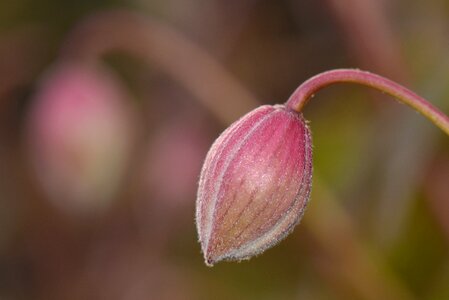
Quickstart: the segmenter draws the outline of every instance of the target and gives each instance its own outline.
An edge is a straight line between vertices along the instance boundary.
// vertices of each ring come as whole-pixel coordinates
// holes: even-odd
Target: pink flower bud
[[[288,235],[301,218],[309,198],[312,175],[312,152],[311,135],[302,115],[282,105],[269,106],[265,105],[247,114],[224,131],[211,147],[205,161],[200,178],[196,211],[197,228],[206,264],[211,265],[222,260],[237,260],[248,259],[272,246]]]
[[[66,62],[56,65],[47,73],[34,98],[28,121],[28,151],[32,165],[38,180],[50,200],[60,208],[71,213],[84,213],[101,210],[107,207],[113,198],[126,167],[131,148],[132,122],[132,114],[127,93],[120,83],[109,69],[96,65]]]

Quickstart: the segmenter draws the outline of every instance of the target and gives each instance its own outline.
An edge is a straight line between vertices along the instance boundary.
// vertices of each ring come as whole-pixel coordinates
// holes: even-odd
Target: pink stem
[[[356,69],[337,69],[321,73],[309,79],[302,84],[295,90],[286,103],[287,106],[296,111],[300,112],[308,101],[316,92],[325,87],[337,83],[354,83],[368,86],[395,97],[398,101],[408,105],[422,114],[448,135],[449,135],[449,117],[442,112],[426,100],[408,89],[390,80],[378,75],[369,72]]]

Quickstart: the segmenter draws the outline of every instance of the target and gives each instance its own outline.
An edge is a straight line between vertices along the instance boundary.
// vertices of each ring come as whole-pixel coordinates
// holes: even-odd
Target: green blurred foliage
[[[211,269],[204,265],[195,230],[194,213],[196,178],[182,178],[183,168],[200,168],[205,152],[203,144],[209,145],[227,125],[215,114],[255,94],[259,104],[283,103],[301,82],[320,71],[341,67],[355,67],[370,70],[398,81],[427,97],[444,111],[449,112],[447,27],[449,18],[448,1],[377,1],[373,0],[277,1],[262,0],[232,1],[127,0],[67,1],[4,0],[0,2],[0,299],[443,299],[449,299],[449,145],[448,138],[407,108],[392,102],[383,95],[352,86],[332,87],[316,95],[304,111],[312,129],[314,145],[314,194],[303,221],[287,239],[258,257],[239,263],[221,263]],[[74,29],[90,18],[110,9],[130,10],[170,28],[211,58],[231,78],[248,93],[239,98],[212,103],[215,111],[199,100],[194,80],[205,63],[204,59],[195,60],[199,67],[186,70],[182,63],[170,69],[156,60],[141,58],[158,46],[133,39],[135,32],[128,32],[131,45],[144,49],[139,54],[113,51],[95,59],[108,66],[129,91],[137,125],[129,165],[116,195],[110,199],[109,207],[101,213],[78,215],[54,205],[33,170],[28,151],[33,151],[27,142],[27,121],[41,83],[51,66],[68,58],[64,50]],[[159,162],[151,154],[168,121],[179,127],[179,131],[193,132],[195,139],[184,144],[170,136],[160,140],[173,142],[175,157],[165,156],[160,170],[154,170],[144,162]],[[221,95],[228,95],[228,83],[218,81],[213,72],[195,82],[200,87],[207,87]],[[176,180],[153,183],[154,176],[167,170],[180,170]],[[116,31],[92,35],[93,44],[119,36]],[[175,62],[194,61],[188,49],[176,49],[186,56],[173,58]],[[236,105],[230,109],[237,117],[247,112]],[[173,36],[166,33],[160,41],[169,44]],[[76,43],[71,46],[89,52]],[[187,120],[182,125],[171,120]],[[71,197],[59,197],[62,203]]]

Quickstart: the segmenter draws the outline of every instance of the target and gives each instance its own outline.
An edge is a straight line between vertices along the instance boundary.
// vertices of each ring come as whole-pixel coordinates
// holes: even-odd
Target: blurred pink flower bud
[[[204,158],[210,145],[210,136],[206,123],[199,114],[189,114],[181,113],[174,118],[169,118],[160,126],[148,145],[140,165],[140,172],[136,181],[138,186],[139,200],[135,202],[136,214],[143,227],[147,231],[147,235],[153,243],[158,239],[164,240],[171,237],[189,222],[191,217],[192,201],[196,194],[196,185]],[[157,242],[158,246],[164,244]]]
[[[291,231],[301,218],[309,198],[312,175],[312,156],[311,135],[302,115],[282,105],[269,106],[265,105],[251,112],[230,126],[213,144],[206,158],[200,177],[196,213],[197,228],[206,264],[211,265],[222,260],[243,260],[260,253],[280,241]]]
[[[29,153],[37,176],[49,198],[59,207],[70,212],[79,212],[94,211],[105,206],[113,197],[117,189],[129,155],[132,130],[131,125],[132,117],[128,98],[121,85],[108,70],[93,65],[64,63],[55,67],[48,74],[39,88],[31,108],[28,127]]]
[[[152,139],[145,157],[142,162],[141,184],[146,198],[150,195],[155,205],[159,207],[162,211],[164,207],[170,210],[186,209],[186,205],[191,205],[191,199],[195,197],[197,178],[199,171],[200,173],[202,163],[209,146],[210,140],[207,129],[204,122],[198,120],[198,115],[189,116],[185,115],[180,115],[174,120],[170,120],[160,128]]]

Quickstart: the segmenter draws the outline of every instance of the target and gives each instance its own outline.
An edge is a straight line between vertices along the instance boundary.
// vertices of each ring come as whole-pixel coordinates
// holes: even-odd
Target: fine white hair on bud
[[[310,196],[312,177],[312,146],[310,130],[301,114],[283,105],[264,105],[252,111],[233,124],[220,135],[207,154],[200,177],[196,208],[196,221],[199,238],[206,264],[210,266],[221,260],[244,260],[258,254],[271,247],[288,235],[301,218]]]

